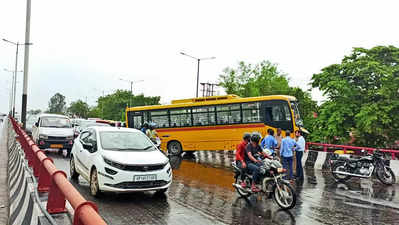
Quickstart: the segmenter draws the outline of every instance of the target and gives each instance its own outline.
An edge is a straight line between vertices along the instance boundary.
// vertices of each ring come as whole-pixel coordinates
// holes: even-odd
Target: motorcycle
[[[262,160],[262,165],[260,168],[261,192],[263,194],[270,198],[272,197],[279,206],[283,209],[289,209],[293,208],[296,204],[296,194],[294,190],[291,186],[289,182],[283,179],[285,175],[286,170],[282,168],[282,166],[278,159],[266,159],[268,158]],[[235,162],[232,162],[232,167],[234,168],[235,176],[234,175],[235,181],[233,185],[240,196],[247,197],[253,194],[251,187],[253,177],[247,173],[237,166]],[[245,183],[245,187],[241,186],[242,181]]]
[[[396,178],[394,173],[390,167],[385,164],[384,154],[377,150],[372,153],[357,159],[343,157],[339,157],[332,163],[331,167],[332,175],[336,180],[341,182],[346,181],[353,177],[366,178],[370,178],[374,174],[383,184],[387,185],[391,185],[396,182]]]

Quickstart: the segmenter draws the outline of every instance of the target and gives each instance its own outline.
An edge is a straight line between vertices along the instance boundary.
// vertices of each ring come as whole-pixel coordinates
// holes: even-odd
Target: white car
[[[80,134],[75,140],[72,150],[70,162],[70,174],[71,178],[76,180],[80,175],[89,182],[91,195],[98,196],[101,191],[118,192],[155,191],[162,193],[166,192],[172,181],[172,169],[170,165],[169,160],[152,142],[149,138],[140,131],[135,129],[115,127],[89,127]]]

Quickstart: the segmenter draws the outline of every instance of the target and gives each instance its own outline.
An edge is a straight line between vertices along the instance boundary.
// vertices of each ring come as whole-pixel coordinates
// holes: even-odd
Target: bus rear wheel
[[[168,153],[172,155],[177,156],[182,154],[182,148],[181,144],[177,141],[171,141],[168,145]]]

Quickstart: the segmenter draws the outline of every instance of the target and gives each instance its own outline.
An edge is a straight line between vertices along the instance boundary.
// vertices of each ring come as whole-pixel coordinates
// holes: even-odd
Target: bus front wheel
[[[181,154],[182,152],[182,148],[181,144],[177,141],[171,141],[168,145],[168,150],[169,154],[176,156]]]

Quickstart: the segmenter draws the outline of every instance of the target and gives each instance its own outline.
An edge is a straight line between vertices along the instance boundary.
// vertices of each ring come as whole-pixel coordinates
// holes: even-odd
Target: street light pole
[[[200,61],[203,60],[209,60],[217,58],[215,57],[211,57],[199,58],[186,54],[188,53],[180,52],[180,54],[194,59],[197,61],[197,77],[196,92],[196,96],[198,99],[199,83],[199,75]]]
[[[130,88],[131,86],[130,91],[133,97],[133,83],[136,83],[144,81],[145,80],[136,80],[138,81],[127,80],[120,78],[118,79],[122,81],[129,82],[130,84]],[[131,103],[131,99],[130,99],[129,103],[130,101],[130,105],[129,108],[132,104]]]
[[[4,71],[12,73],[12,79],[11,83],[10,96],[9,108],[10,112],[9,110],[9,115],[12,115],[13,103],[14,98],[15,94],[15,91],[14,86],[16,83],[16,82],[14,83],[14,79],[16,79],[15,76],[16,72],[11,70],[5,69],[4,67]],[[16,71],[19,72],[23,72],[21,71]]]
[[[24,130],[26,127],[26,121],[27,101],[27,97],[28,79],[29,59],[29,44],[25,44],[24,59],[24,72],[23,87],[22,102],[21,117],[23,128]],[[26,26],[25,39],[25,43],[29,43],[30,41],[30,26],[31,6],[31,0],[27,0],[26,17]]]

